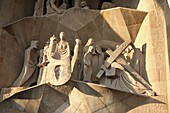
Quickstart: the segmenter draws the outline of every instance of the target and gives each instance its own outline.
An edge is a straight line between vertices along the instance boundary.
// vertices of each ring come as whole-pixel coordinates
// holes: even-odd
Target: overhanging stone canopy
[[[124,40],[129,39],[131,38],[134,43],[135,40],[141,25],[147,14],[147,12],[140,11],[131,9],[118,7],[119,8],[114,8],[100,11],[96,10],[88,10],[76,8],[70,9],[67,11],[62,15],[53,15],[37,17],[28,17],[15,22],[4,27],[4,29],[8,31],[11,34],[17,36],[18,40],[23,39],[23,42],[20,42],[26,46],[31,41],[29,40],[36,39],[41,40],[43,44],[44,44],[47,39],[48,41],[48,36],[52,34],[57,34],[61,31],[63,31],[70,35],[69,36],[67,40],[69,41],[69,42],[74,40],[75,36],[81,38],[84,44],[87,40],[86,36],[87,37],[93,37],[96,41],[103,40],[111,40],[121,42]],[[105,34],[107,34],[107,37],[105,37]],[[21,28],[22,30],[24,32],[21,32]]]

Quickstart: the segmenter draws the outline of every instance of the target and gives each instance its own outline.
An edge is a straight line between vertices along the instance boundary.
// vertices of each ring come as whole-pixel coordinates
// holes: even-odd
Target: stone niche
[[[165,113],[169,113],[170,100],[169,58],[168,52],[169,42],[168,38],[169,24],[169,8],[167,0],[91,0],[37,0],[33,1],[21,0],[0,0],[0,79],[0,105],[1,113],[89,113]],[[52,68],[56,69],[57,65],[48,68],[51,62],[63,62],[63,58],[55,59],[53,56],[50,61],[40,66],[36,62],[34,66],[38,69],[36,73],[32,74],[28,68],[29,62],[33,63],[31,54],[36,48],[31,45],[32,41],[38,40],[38,50],[45,48],[49,41],[63,42],[59,32],[64,32],[65,36],[64,38],[68,44],[66,44],[69,52],[68,58],[65,65],[69,68],[67,80],[65,82],[55,81],[52,77],[50,80]],[[102,65],[98,68],[87,68],[91,63],[88,59],[88,55],[100,59],[94,55],[99,54],[98,49],[100,45],[104,54]],[[82,53],[80,66],[74,69],[75,72],[72,72],[72,62],[75,66],[78,57],[75,54],[76,44],[80,43],[74,41],[78,38],[81,42],[82,48],[88,47],[86,52]],[[43,66],[47,66],[48,70],[45,74],[40,74]],[[94,41],[94,44],[88,45],[86,44],[91,37]],[[29,71],[29,74],[22,74],[23,69]],[[45,82],[40,83],[43,76]],[[40,60],[41,53],[36,60]],[[85,79],[89,74],[91,78]],[[58,74],[62,77],[65,74]],[[29,55],[25,53],[29,50]],[[27,59],[26,55],[31,57]],[[83,68],[83,72],[79,73]],[[21,78],[26,81],[21,81]]]

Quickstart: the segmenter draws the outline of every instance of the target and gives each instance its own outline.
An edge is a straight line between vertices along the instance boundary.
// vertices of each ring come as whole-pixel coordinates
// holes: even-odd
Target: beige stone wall
[[[169,88],[167,84],[168,83],[167,76],[167,72],[168,68],[166,68],[168,64],[167,54],[166,47],[167,44],[166,39],[167,38],[166,31],[167,23],[165,20],[166,15],[167,15],[166,11],[169,10],[167,1],[165,0],[144,0],[139,3],[138,8],[140,10],[146,11],[149,12],[141,28],[136,41],[135,45],[139,47],[146,43],[147,44],[146,59],[146,65],[149,82],[151,83],[154,90],[158,95],[158,96],[154,98],[164,103],[161,103],[149,104],[139,108],[138,110],[143,110],[143,113],[149,112],[150,109],[153,112],[159,113],[159,112],[163,113],[167,113],[168,111],[168,101],[169,95],[167,91]]]
[[[168,99],[169,111],[170,113],[170,71],[169,73],[170,69],[169,71],[170,67],[169,66],[170,62],[169,57],[170,59],[170,11],[168,8],[166,11],[165,9],[166,25],[167,25],[166,28],[166,33],[167,37],[166,40],[166,51],[167,55],[166,56],[166,63],[167,63],[166,67],[167,71],[166,69],[167,77],[167,86],[168,90],[167,88],[168,94]],[[170,6],[170,0],[168,0],[169,8]]]
[[[20,46],[17,44],[15,37],[10,36],[7,32],[2,29],[0,29],[0,77],[1,81],[0,84],[0,88],[7,87],[9,87],[16,78],[19,73],[20,73],[22,66],[21,64],[23,64],[23,59],[24,49]]]

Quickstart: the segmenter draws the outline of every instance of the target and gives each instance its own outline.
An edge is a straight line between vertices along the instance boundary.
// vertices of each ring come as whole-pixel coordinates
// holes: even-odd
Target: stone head
[[[96,50],[98,53],[102,52],[102,48],[98,45],[96,45]]]
[[[60,32],[59,36],[60,38],[60,40],[64,40],[65,38],[65,33],[64,32]]]
[[[130,53],[133,49],[133,48],[130,44],[124,51],[124,53]]]
[[[31,47],[37,49],[38,49],[39,45],[39,41],[35,40],[31,41]]]
[[[88,50],[91,54],[92,52],[93,54],[94,48],[93,46],[89,46]]]
[[[57,40],[54,34],[51,38],[50,36],[50,40],[49,44],[52,45],[56,43],[57,43]],[[48,43],[48,42],[47,41],[47,43]]]
[[[87,5],[86,1],[81,1],[80,6],[81,4],[81,8],[82,7],[88,6]]]
[[[90,46],[94,44],[94,39],[90,38],[87,42],[87,44],[85,45]]]
[[[77,45],[78,45],[82,44],[81,40],[77,38],[75,41]]]

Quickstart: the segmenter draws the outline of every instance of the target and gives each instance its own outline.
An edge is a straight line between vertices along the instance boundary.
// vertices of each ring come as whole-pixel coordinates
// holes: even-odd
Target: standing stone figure
[[[83,56],[88,50],[89,46],[94,46],[94,39],[90,38],[89,39],[86,44],[83,48]]]
[[[64,32],[60,32],[59,37],[60,35],[60,40],[57,44],[56,47],[55,51],[56,49],[55,54],[55,58],[58,59],[62,59],[68,56],[69,54],[70,56],[70,51],[69,44],[65,39],[65,33]]]
[[[93,60],[92,65],[93,72],[92,79],[91,78],[92,82],[93,82],[97,83],[98,81],[97,77],[96,76],[98,72],[99,72],[101,67],[104,62],[105,58],[104,60],[105,55],[103,51],[102,53],[102,49],[99,45],[95,45],[95,55],[93,51],[93,53],[92,62]]]
[[[59,34],[60,40],[57,44],[56,39],[56,37],[54,36],[50,38],[50,42],[49,47],[45,50],[44,51],[44,55],[43,59],[46,59],[44,63],[43,61],[42,64],[45,64],[43,68],[43,73],[40,77],[41,80],[39,80],[41,84],[44,83],[49,83],[53,85],[61,85],[66,83],[71,77],[71,70],[70,53],[70,49],[69,44],[65,39],[65,34],[66,33],[62,32]]]
[[[97,56],[98,54],[98,70],[104,62],[105,55],[103,51],[102,53],[102,48],[98,45],[96,45],[96,50],[95,48],[96,52]]]
[[[40,57],[41,61],[39,61],[40,72],[39,73],[38,84],[41,84],[46,82],[47,72],[47,66],[49,62],[49,60],[53,55],[54,57],[54,53],[57,41],[55,36],[53,35],[50,39],[50,41],[47,41],[45,46],[43,50],[41,50]]]
[[[51,14],[56,13],[60,14],[64,12],[63,11],[59,9],[59,6],[63,5],[62,4],[62,0],[48,0],[46,4],[47,10],[47,14]]]
[[[85,53],[83,61],[84,61],[84,75],[83,73],[84,77],[83,81],[90,82],[91,82],[92,70],[92,60],[94,48],[93,46],[89,46],[88,51]]]
[[[33,16],[40,16],[44,15],[45,11],[44,13],[45,9],[45,0],[35,0],[34,12]]]
[[[74,0],[74,7],[80,7],[80,4],[81,0]]]
[[[31,45],[27,50],[26,48],[25,53],[24,64],[21,72],[17,79],[15,80],[12,86],[15,87],[19,87],[23,85],[31,76],[33,76],[34,73],[36,69],[38,63],[39,49],[38,51],[39,41],[31,41]]]
[[[71,65],[72,78],[77,80],[78,78],[77,79],[78,75],[78,71],[79,71],[81,67],[81,63],[82,51],[82,43],[80,39],[76,39],[75,42],[76,40],[76,44],[74,48],[74,54],[72,58]]]
[[[53,79],[50,81],[55,85],[61,85],[67,82],[71,77],[71,69],[70,54],[70,50],[69,43],[65,40],[65,36],[66,37],[64,32],[60,32],[59,37],[60,37],[60,41],[58,42],[56,46],[55,53],[54,57],[50,59],[49,69],[54,69],[48,73],[51,75],[52,75]]]
[[[47,14],[51,14],[56,13],[60,14],[64,13],[65,10],[71,7],[70,4],[71,3],[67,0],[48,0],[46,4],[47,10]]]
[[[44,68],[44,66],[42,65],[44,54],[44,49],[41,49],[40,52],[40,54],[38,66],[40,67],[39,74],[37,82],[37,84],[40,84],[41,81]]]
[[[53,35],[50,39],[49,47],[47,48],[44,54],[44,57],[47,57],[47,61],[48,60],[52,57],[54,57],[56,44],[57,44],[57,40],[55,36]],[[44,59],[45,61],[45,58]]]
[[[89,46],[93,46],[94,44],[94,39],[90,38],[89,39],[86,44],[83,48],[83,55],[81,56],[85,56],[84,55],[88,50]],[[82,60],[81,67],[81,68],[79,72],[79,76],[78,79],[81,80],[82,80],[83,71],[84,67],[82,66],[84,66],[84,62]]]

